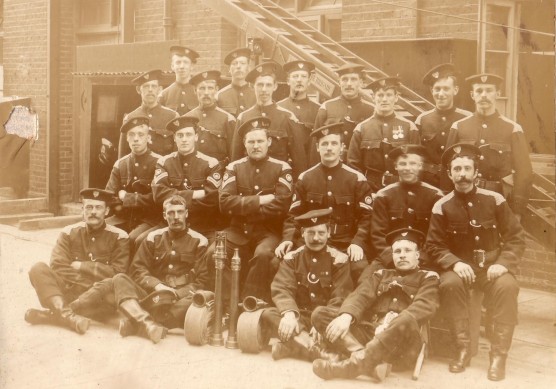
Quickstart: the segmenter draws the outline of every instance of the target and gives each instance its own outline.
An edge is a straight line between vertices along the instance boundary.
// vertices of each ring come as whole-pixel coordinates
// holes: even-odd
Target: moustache
[[[474,181],[470,179],[468,179],[464,177],[465,178],[461,178],[456,181],[458,183],[471,183]]]

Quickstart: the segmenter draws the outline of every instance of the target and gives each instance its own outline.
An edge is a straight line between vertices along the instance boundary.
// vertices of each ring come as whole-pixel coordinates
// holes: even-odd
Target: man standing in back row
[[[251,52],[249,48],[239,48],[227,54],[223,62],[229,66],[229,72],[231,76],[231,83],[219,91],[217,95],[217,102],[218,106],[237,118],[240,113],[253,106],[256,102],[255,94],[253,89],[246,80],[249,71],[249,67]]]
[[[324,102],[319,109],[315,120],[314,129],[318,129],[326,125],[338,122],[344,123],[343,134],[343,141],[346,146],[341,157],[345,163],[347,160],[347,147],[349,147],[353,131],[357,124],[370,117],[374,111],[372,104],[363,98],[362,93],[362,89],[364,77],[364,66],[348,63],[338,68],[336,72],[339,78],[340,96],[331,99]],[[319,153],[312,146],[309,161],[311,167],[320,161]]]
[[[310,141],[310,134],[313,129],[314,124],[319,105],[308,98],[307,92],[311,76],[315,68],[313,63],[306,61],[292,61],[287,63],[283,67],[284,71],[288,74],[288,85],[290,89],[290,93],[288,97],[278,102],[278,105],[294,113],[300,122],[300,129],[302,133],[302,139],[307,156],[309,155],[313,142]]]
[[[463,118],[471,115],[471,113],[455,106],[455,98],[459,91],[458,80],[458,73],[453,64],[447,63],[433,67],[423,78],[423,84],[429,86],[435,105],[434,109],[424,112],[417,117],[415,123],[420,131],[421,140],[421,144],[426,148],[428,156],[428,161],[423,164],[423,181],[428,183],[436,187],[440,187],[440,178],[444,173],[441,166],[440,160],[444,151],[450,129],[454,122]]]
[[[141,95],[141,106],[125,116],[123,121],[126,122],[133,118],[140,116],[148,116],[151,130],[150,135],[150,143],[149,148],[154,152],[162,156],[169,154],[174,150],[174,146],[172,133],[165,129],[167,123],[178,116],[177,112],[170,109],[159,104],[157,99],[162,89],[161,83],[162,73],[160,70],[151,70],[139,76],[132,80],[132,84],[136,86],[137,93]],[[121,134],[119,142],[118,160],[131,152],[125,134]]]
[[[181,116],[196,107],[197,103],[197,98],[194,86],[189,83],[193,67],[199,56],[197,52],[189,48],[182,46],[173,46],[170,48],[171,56],[171,68],[175,75],[175,82],[162,91],[159,97],[159,103],[177,112]]]
[[[496,101],[500,94],[500,87],[503,81],[501,77],[491,74],[480,74],[466,78],[471,87],[471,95],[477,108],[473,115],[458,121],[453,124],[447,141],[446,148],[461,142],[475,145],[480,148],[483,159],[478,164],[478,187],[495,191],[504,195],[503,190],[504,184],[513,183],[513,188],[507,199],[510,207],[520,220],[526,208],[532,183],[532,168],[525,134],[521,126],[500,114],[496,107]]]

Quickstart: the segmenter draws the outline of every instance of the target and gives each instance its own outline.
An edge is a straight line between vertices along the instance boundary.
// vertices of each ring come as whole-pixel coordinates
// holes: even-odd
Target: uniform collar
[[[181,153],[177,152],[179,159],[182,164],[186,162],[189,162],[196,154],[196,150],[195,148],[192,152],[186,155],[182,155]]]
[[[184,230],[178,231],[173,231],[169,229],[168,230],[168,234],[171,239],[176,239],[180,238],[184,236],[188,233],[188,227],[186,224],[186,228]]]
[[[87,234],[92,235],[97,235],[106,229],[106,223],[104,220],[103,225],[96,229],[91,228],[87,223],[86,226]]]
[[[142,103],[141,105],[141,109],[147,114],[155,110],[159,107],[159,105],[158,103],[154,106],[151,108],[150,108],[146,105]]]
[[[475,195],[477,190],[477,188],[474,184],[472,190],[466,193],[460,192],[454,189],[454,195],[458,198],[465,200]]]
[[[251,165],[252,164],[254,166],[259,166],[267,162],[270,156],[269,156],[267,152],[267,156],[259,160],[256,160],[249,158],[248,159]]]
[[[341,99],[348,103],[348,104],[352,104],[357,103],[361,101],[361,95],[359,95],[353,98],[354,99],[349,99],[341,95]]]
[[[381,115],[379,115],[376,111],[374,114],[375,117],[379,120],[386,122],[390,121],[396,118],[396,114],[395,111],[390,114],[385,116]]]
[[[456,107],[454,104],[451,108],[443,110],[441,110],[435,107],[435,111],[440,115],[447,116],[455,112],[456,108]]]
[[[489,115],[482,115],[477,112],[478,111],[474,112],[474,116],[478,118],[480,120],[484,122],[488,122],[493,120],[499,117],[500,115],[500,113],[496,110],[493,114]]]
[[[418,181],[414,183],[407,183],[400,181],[399,182],[400,187],[404,189],[409,191],[414,190],[416,190],[421,187],[421,181]]]
[[[217,106],[216,102],[215,104],[212,105],[208,107],[203,107],[199,106],[200,111],[203,112],[210,112],[215,110]]]
[[[340,170],[342,167],[343,163],[340,161],[339,163],[332,167],[325,166],[322,162],[319,163],[322,169],[326,172],[334,172]]]

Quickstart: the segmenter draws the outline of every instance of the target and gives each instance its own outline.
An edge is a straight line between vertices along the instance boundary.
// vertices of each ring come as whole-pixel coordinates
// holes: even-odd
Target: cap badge
[[[459,154],[460,152],[461,154],[461,146],[455,146],[453,149],[455,153]]]
[[[233,53],[232,56],[233,58],[237,58],[238,54],[239,53]]]
[[[145,73],[144,78],[148,80],[150,78],[150,74],[146,74]]]
[[[99,191],[93,191],[93,197],[97,198],[100,194]]]
[[[263,69],[262,66],[259,66],[257,69],[258,72],[261,73],[262,73]]]
[[[440,78],[439,77],[439,72],[437,71],[433,73],[432,72],[432,77],[436,79]]]
[[[206,79],[208,75],[207,71],[206,73],[205,71],[203,74],[202,72],[202,77]]]
[[[315,217],[310,219],[313,223],[316,223],[318,219],[319,218]]]
[[[385,86],[386,82],[386,80],[380,80],[379,83],[379,85],[384,86]]]
[[[176,126],[179,126],[180,123],[179,120],[176,120],[172,123]]]
[[[255,128],[259,126],[259,122],[257,120],[252,122],[252,127]]]
[[[138,120],[136,119],[135,118],[132,122],[132,124],[137,124]]]
[[[157,295],[153,297],[152,301],[156,304],[160,301],[160,297],[161,296]]]
[[[189,54],[190,52],[190,50],[188,49],[183,50],[185,51],[185,54]]]
[[[481,76],[480,78],[483,83],[487,82],[488,78],[488,76],[486,75]]]
[[[401,235],[405,237],[406,235],[407,237],[408,232],[402,232]]]
[[[304,68],[304,64],[300,62],[300,63],[297,64],[297,65],[299,69],[303,69]]]

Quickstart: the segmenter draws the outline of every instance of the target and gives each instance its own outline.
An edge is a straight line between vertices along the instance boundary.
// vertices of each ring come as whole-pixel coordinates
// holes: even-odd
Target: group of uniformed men
[[[497,112],[496,101],[503,79],[493,74],[480,74],[467,79],[476,108],[474,114],[455,107],[454,99],[459,90],[457,69],[451,64],[438,65],[422,79],[430,88],[436,107],[411,122],[395,113],[401,80],[385,77],[371,83],[372,100],[362,94],[364,67],[350,63],[337,69],[341,94],[319,106],[306,95],[315,65],[305,61],[291,61],[282,67],[270,61],[249,70],[251,52],[246,47],[232,51],[224,60],[230,68],[231,84],[219,90],[220,72],[209,70],[190,76],[199,54],[189,48],[178,46],[171,49],[171,66],[177,80],[162,91],[160,71],[149,71],[133,80],[143,104],[125,117],[121,130],[120,153],[105,189],[83,189],[83,221],[64,228],[53,251],[50,266],[40,262],[31,268],[30,279],[45,310],[29,309],[24,318],[32,324],[54,323],[85,334],[91,318],[102,320],[118,309],[127,317],[119,323],[121,336],[138,334],[158,343],[170,328],[181,328],[194,291],[214,289],[214,232],[225,230],[228,263],[236,247],[242,260],[241,297],[254,296],[273,305],[261,315],[261,325],[279,340],[272,348],[273,359],[293,356],[314,360],[313,371],[322,378],[376,376],[376,366],[385,361],[405,366],[413,364],[421,345],[419,330],[441,306],[449,321],[456,352],[448,370],[462,373],[471,360],[468,303],[469,290],[477,288],[485,292],[485,306],[494,319],[488,379],[501,380],[505,375],[505,363],[517,318],[517,295],[519,290],[514,274],[525,244],[519,218],[527,203],[532,171],[523,129]],[[282,72],[286,73],[291,95],[276,104],[272,98]],[[505,181],[513,182],[513,190],[507,194]]]

